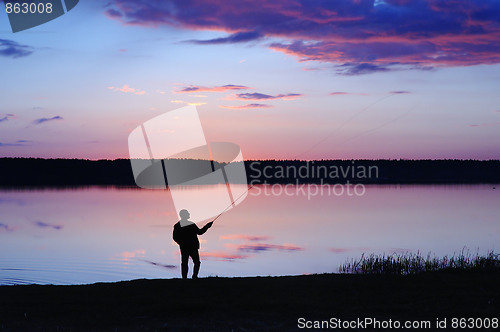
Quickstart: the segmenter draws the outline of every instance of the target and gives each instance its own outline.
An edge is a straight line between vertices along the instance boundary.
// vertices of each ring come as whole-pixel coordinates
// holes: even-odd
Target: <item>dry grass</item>
[[[430,254],[424,257],[420,252],[414,253],[397,253],[390,255],[381,255],[371,254],[368,256],[363,255],[358,259],[351,259],[339,267],[339,273],[368,274],[383,274],[406,275],[416,274],[424,272],[447,271],[475,271],[479,272],[500,271],[500,255],[491,250],[485,255],[471,254],[469,250],[464,248],[459,254],[455,254],[451,256],[445,256],[440,258]]]

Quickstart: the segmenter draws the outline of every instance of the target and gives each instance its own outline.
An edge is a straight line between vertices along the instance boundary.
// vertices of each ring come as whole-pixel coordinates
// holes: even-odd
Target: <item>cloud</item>
[[[330,96],[334,96],[351,95],[356,95],[363,96],[370,95],[367,93],[361,93],[345,92],[333,92],[329,93]]]
[[[223,252],[200,252],[200,256],[205,259],[210,259],[224,261],[233,261],[246,258],[248,257],[248,255],[236,254],[227,253]]]
[[[6,224],[2,223],[0,223],[0,230],[2,230],[2,229],[6,231],[6,232],[10,232],[14,231],[14,228],[13,228]]]
[[[64,227],[63,226],[57,225],[55,225],[47,223],[40,221],[36,221],[32,222],[38,227],[43,228],[51,228],[56,230],[60,230]]]
[[[142,249],[134,251],[131,252],[127,251],[122,252],[119,256],[123,258],[125,261],[129,261],[131,258],[142,257],[146,254],[146,250]]]
[[[408,91],[391,91],[388,93],[393,94],[410,94],[410,92]]]
[[[190,106],[201,106],[207,104],[206,102],[187,102],[180,100],[172,100],[169,102],[180,104],[186,104]]]
[[[260,33],[256,31],[250,31],[246,32],[238,32],[230,35],[226,37],[218,38],[207,40],[190,40],[186,42],[198,44],[219,44],[238,43],[247,42],[251,41],[256,40],[262,37]]]
[[[165,25],[194,30],[225,31],[228,36],[204,41],[191,41],[200,44],[222,44],[249,41],[259,38],[274,40],[268,47],[295,57],[300,61],[321,61],[345,66],[337,69],[340,74],[357,75],[389,71],[394,68],[405,69],[423,69],[444,66],[463,66],[500,63],[500,2],[492,0],[479,1],[461,0],[447,1],[431,0],[423,1],[411,0],[405,1],[387,0],[383,1],[367,0],[359,1],[343,0],[329,1],[319,0],[299,1],[277,0],[237,1],[205,0],[184,1],[112,0],[106,12],[107,16],[124,24],[148,27],[157,27]]]
[[[12,118],[16,116],[13,114],[6,114],[2,117],[0,117],[0,123],[3,122],[5,122],[9,120],[9,118]]]
[[[252,89],[252,88],[245,86],[241,85],[237,85],[229,84],[227,85],[212,87],[193,86],[193,85],[186,87],[185,87],[180,90],[174,91],[174,93],[181,93],[202,92],[223,92],[235,90],[243,90]]]
[[[105,15],[110,18],[121,18],[123,16],[122,13],[117,10],[113,9],[107,9],[109,10],[105,11]]]
[[[315,67],[304,67],[300,69],[303,71],[319,71],[325,68]]]
[[[237,106],[229,106],[221,105],[218,107],[229,109],[248,109],[265,108],[269,108],[273,107],[273,106],[265,104],[261,104],[253,103],[254,104],[249,104]]]
[[[304,250],[304,248],[290,244],[279,245],[269,244],[265,244],[259,243],[261,244],[245,244],[236,246],[236,247],[238,251],[247,252],[251,252],[256,253],[264,251],[274,250],[287,251],[300,251]]]
[[[53,116],[55,117],[47,118],[43,118],[35,119],[32,123],[36,125],[41,124],[47,122],[58,120],[63,120],[63,117],[59,116]]]
[[[138,95],[144,95],[146,92],[142,90],[132,88],[125,84],[122,88],[111,86],[107,88],[113,91],[119,91],[125,93],[130,93]]]
[[[385,72],[392,71],[387,66],[371,64],[369,63],[361,63],[357,64],[348,63],[338,66],[336,72],[339,74],[348,76],[368,74],[378,72]]]
[[[24,45],[22,45],[14,41],[5,39],[0,39],[0,56],[10,57],[13,58],[17,58],[24,57],[30,55],[34,52],[34,48],[30,46]]]
[[[0,147],[17,147],[26,146],[26,144],[23,144],[29,141],[19,140],[14,143],[4,143],[0,142]]]
[[[178,267],[175,265],[167,264],[163,264],[156,262],[151,261],[142,259],[139,259],[142,261],[148,263],[152,265],[169,269],[173,269]]]
[[[280,94],[275,96],[259,93],[243,93],[239,94],[235,94],[234,99],[243,100],[270,100],[279,99],[290,100],[295,99],[302,96],[302,94],[293,93],[285,94]]]
[[[262,241],[267,240],[271,237],[267,236],[258,236],[239,234],[231,234],[229,235],[224,235],[220,236],[220,239],[227,240],[237,240],[256,241]]]
[[[495,122],[493,123],[488,123],[474,124],[470,124],[469,127],[490,127],[499,126],[500,124],[500,122]]]

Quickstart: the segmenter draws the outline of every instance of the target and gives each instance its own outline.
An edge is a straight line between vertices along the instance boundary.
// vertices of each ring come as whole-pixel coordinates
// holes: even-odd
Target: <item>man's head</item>
[[[189,212],[185,209],[183,209],[179,212],[179,216],[180,216],[182,220],[188,220],[190,216]]]

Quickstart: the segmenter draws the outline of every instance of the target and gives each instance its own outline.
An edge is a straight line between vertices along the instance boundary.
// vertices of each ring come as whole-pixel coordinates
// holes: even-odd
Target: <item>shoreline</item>
[[[0,286],[0,331],[189,331],[193,330],[220,331],[265,331],[298,330],[297,321],[301,317],[308,320],[328,320],[333,317],[343,320],[371,317],[381,320],[427,320],[434,322],[439,318],[466,317],[498,317],[500,302],[499,272],[470,272],[442,271],[403,276],[393,275],[328,274],[270,277],[209,277],[196,280],[166,279],[142,279],[112,283],[99,283],[84,285],[59,286],[49,285],[26,285]]]

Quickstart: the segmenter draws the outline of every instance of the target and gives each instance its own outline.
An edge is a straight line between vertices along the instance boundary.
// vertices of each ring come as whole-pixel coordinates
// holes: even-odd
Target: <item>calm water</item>
[[[201,276],[233,276],[282,275],[312,273],[337,272],[338,266],[348,258],[358,257],[363,253],[387,253],[418,250],[426,254],[430,251],[440,256],[458,252],[466,245],[473,253],[500,249],[500,188],[495,190],[491,185],[468,186],[367,186],[363,196],[334,195],[327,192],[310,198],[295,186],[290,187],[287,195],[278,187],[274,187],[274,196],[270,187],[256,186],[241,204],[221,216],[207,233],[200,237],[202,258]],[[48,283],[59,284],[73,284],[125,280],[140,278],[173,278],[179,276],[179,249],[171,239],[172,227],[177,220],[169,192],[160,190],[91,187],[82,189],[0,190],[0,284]],[[208,190],[200,187],[186,190]]]

